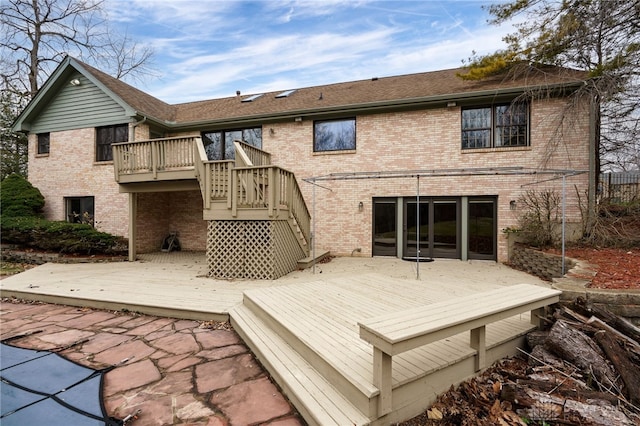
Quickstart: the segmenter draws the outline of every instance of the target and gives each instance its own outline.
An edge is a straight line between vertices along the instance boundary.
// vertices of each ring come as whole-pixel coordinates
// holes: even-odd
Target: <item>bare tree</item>
[[[19,113],[26,103],[25,98],[5,90],[0,91],[0,180],[4,180],[8,176],[14,173],[23,176],[27,176],[27,163],[28,145],[26,135],[17,133],[11,131],[11,125]]]
[[[131,39],[127,33],[119,34],[110,29],[103,0],[0,0],[0,89],[2,112],[2,132],[0,142],[0,152],[2,156],[2,178],[13,172],[26,176],[27,153],[25,136],[10,132],[11,123],[30,99],[37,94],[42,85],[65,56],[70,55],[96,66],[119,79],[138,80],[153,73],[151,66],[153,51],[149,46],[140,46]]]
[[[153,53],[149,46],[140,47],[126,35],[118,35],[110,30],[104,7],[104,0],[3,0],[0,4],[0,30],[4,36],[0,41],[2,88],[32,97],[36,94],[44,81],[66,55],[71,55],[97,66],[119,78],[138,76],[151,73],[149,67]]]

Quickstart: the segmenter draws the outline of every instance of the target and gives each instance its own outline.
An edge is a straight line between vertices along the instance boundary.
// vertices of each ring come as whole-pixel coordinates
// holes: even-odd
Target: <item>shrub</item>
[[[0,191],[0,205],[2,217],[21,217],[36,216],[40,215],[45,203],[44,198],[38,189],[35,187],[23,177],[13,173],[2,181]]]
[[[559,239],[558,228],[561,222],[560,218],[559,207],[561,203],[561,196],[552,190],[545,190],[541,191],[527,191],[520,199],[520,203],[524,205],[526,209],[525,213],[519,218],[519,222],[520,234],[525,244],[542,248],[551,247],[557,244]]]
[[[126,239],[96,230],[89,225],[55,221],[49,221],[36,217],[7,217],[3,215],[0,219],[2,242],[9,243],[42,250],[63,253],[86,254],[125,254],[127,250],[127,244]]]

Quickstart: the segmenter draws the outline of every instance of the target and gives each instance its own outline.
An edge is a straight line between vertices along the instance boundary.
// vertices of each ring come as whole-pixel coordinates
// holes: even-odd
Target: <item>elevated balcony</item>
[[[240,141],[235,141],[235,160],[215,161],[209,160],[200,137],[191,136],[138,141],[113,144],[114,172],[122,192],[147,192],[175,190],[200,189],[203,201],[203,219],[217,222],[262,221],[281,222],[286,221],[298,246],[295,250],[283,250],[289,253],[299,252],[308,257],[311,237],[310,228],[310,215],[293,172],[271,164],[270,154]],[[234,230],[229,232],[239,233],[240,225],[231,223]],[[210,230],[208,241],[212,239]],[[244,240],[247,245],[250,240]]]

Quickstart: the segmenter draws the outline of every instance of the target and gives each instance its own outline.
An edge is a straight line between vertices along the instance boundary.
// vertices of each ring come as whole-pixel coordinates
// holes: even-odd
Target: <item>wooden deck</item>
[[[491,262],[477,263],[454,261],[437,261],[421,268],[421,280],[415,279],[413,265],[397,259],[334,259],[331,263],[342,267],[336,274],[323,264],[314,275],[311,270],[297,271],[279,280],[267,281],[221,281],[202,277],[206,270],[204,255],[194,256],[183,252],[150,256],[143,262],[69,265],[48,264],[0,281],[1,294],[59,303],[115,309],[126,309],[159,315],[205,320],[230,318],[233,325],[310,425],[386,425],[409,418],[423,411],[440,392],[474,374],[474,352],[469,346],[468,334],[460,335],[394,356],[392,379],[394,391],[393,412],[379,419],[376,413],[378,390],[373,386],[372,347],[360,338],[357,323],[373,316],[419,306],[523,282],[543,284],[536,279]],[[517,352],[515,347],[523,344],[523,335],[532,327],[526,314],[487,327],[487,363]],[[490,282],[478,282],[478,272],[484,268],[496,277]]]
[[[455,297],[455,291],[445,288],[426,288],[414,280],[389,280],[386,276],[375,273],[264,289],[247,290],[244,294],[244,303],[230,310],[231,322],[302,413],[309,424],[327,425],[389,424],[417,415],[432,403],[437,395],[456,383],[474,374],[474,351],[470,348],[468,333],[415,349],[394,357],[392,384],[395,394],[400,394],[391,414],[377,419],[378,390],[373,384],[372,346],[359,338],[358,321],[384,313],[422,306]],[[515,347],[522,344],[522,337],[532,328],[529,313],[487,326],[488,363],[516,352]],[[317,408],[305,412],[307,404]],[[317,383],[318,376],[324,379]]]

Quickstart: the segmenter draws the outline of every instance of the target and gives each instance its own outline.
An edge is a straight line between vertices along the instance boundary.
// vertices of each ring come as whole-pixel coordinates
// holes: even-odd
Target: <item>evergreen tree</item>
[[[25,177],[27,176],[28,144],[26,135],[11,131],[12,124],[25,103],[20,97],[7,90],[0,90],[0,180],[4,180],[8,175],[15,174]]]
[[[487,7],[493,18],[488,22],[497,25],[516,20],[517,31],[505,37],[506,48],[484,56],[475,56],[470,59],[468,72],[461,77],[468,79],[479,79],[507,71],[515,75],[524,72],[533,65],[544,64],[583,70],[587,72],[587,84],[573,95],[577,98],[588,96],[596,105],[597,142],[595,147],[596,173],[602,168],[615,169],[640,169],[640,124],[640,0],[513,0],[507,3],[497,4]]]

